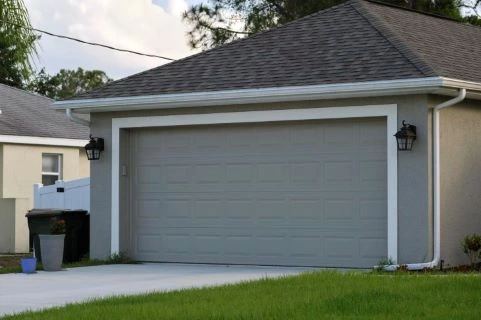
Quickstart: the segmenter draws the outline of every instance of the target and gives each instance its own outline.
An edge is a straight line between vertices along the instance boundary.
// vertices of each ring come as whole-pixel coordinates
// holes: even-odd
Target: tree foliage
[[[56,75],[51,76],[46,73],[44,69],[37,73],[33,79],[28,83],[27,88],[29,90],[54,99],[64,99],[102,86],[113,80],[108,77],[104,71],[98,70],[83,70],[81,67],[76,70],[61,69]]]
[[[37,40],[40,38],[32,31],[28,12],[22,0],[0,0],[0,57],[1,61],[0,68],[0,82],[6,84],[17,87],[23,87],[23,83],[33,72],[34,59],[37,57]]]
[[[207,49],[221,45],[231,41],[279,26],[291,21],[343,2],[347,0],[205,0],[204,2],[192,6],[183,15],[183,19],[192,27],[187,35],[192,48],[198,48]],[[476,9],[480,7],[481,0],[380,0],[384,2],[444,16],[469,23],[481,25],[481,20]],[[469,9],[472,15],[463,19],[460,8]]]

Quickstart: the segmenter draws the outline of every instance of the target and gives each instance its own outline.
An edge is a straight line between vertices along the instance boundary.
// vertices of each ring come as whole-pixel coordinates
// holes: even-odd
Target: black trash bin
[[[50,234],[50,223],[52,217],[62,218],[65,222],[65,227],[66,231],[65,236],[63,262],[75,262],[81,260],[89,251],[89,216],[85,210],[46,209],[31,209],[26,215],[30,232],[31,247],[34,248],[37,259],[41,262],[41,256],[39,234]]]

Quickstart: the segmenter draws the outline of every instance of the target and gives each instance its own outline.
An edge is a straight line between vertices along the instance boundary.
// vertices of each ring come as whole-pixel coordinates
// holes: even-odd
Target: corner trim
[[[369,117],[387,117],[387,184],[388,188],[387,201],[387,220],[388,244],[387,256],[397,261],[398,255],[398,238],[397,191],[398,187],[397,172],[397,147],[396,142],[392,135],[397,131],[397,104],[377,105],[298,109],[220,113],[142,117],[112,118],[112,168],[111,177],[112,181],[111,198],[111,254],[119,252],[120,240],[119,182],[120,174],[120,130],[129,128],[160,127],[238,123],[260,123],[265,122],[334,119]]]
[[[4,135],[0,135],[0,143],[19,144],[41,145],[56,146],[82,147],[89,142],[87,140],[75,139],[57,138],[26,136]]]

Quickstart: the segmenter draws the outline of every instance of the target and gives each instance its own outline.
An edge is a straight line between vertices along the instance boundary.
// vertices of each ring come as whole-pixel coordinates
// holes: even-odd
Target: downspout
[[[66,113],[66,115],[70,121],[83,125],[88,126],[90,126],[90,121],[80,118],[74,115],[71,111],[71,109],[65,109]]]
[[[440,110],[454,105],[464,100],[466,96],[466,89],[462,88],[458,90],[458,95],[454,98],[444,102],[438,105],[433,108],[433,190],[433,205],[434,209],[433,226],[433,260],[429,262],[419,263],[403,264],[402,266],[410,270],[416,270],[431,269],[437,266],[440,260],[440,244],[441,240],[440,236],[441,228],[441,213],[440,206],[441,202],[440,181],[440,129],[439,116]],[[384,267],[385,270],[390,271],[396,271],[401,265],[389,265]]]

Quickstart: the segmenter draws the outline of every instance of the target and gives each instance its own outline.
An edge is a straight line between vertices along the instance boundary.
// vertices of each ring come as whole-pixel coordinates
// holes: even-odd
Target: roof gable
[[[353,0],[297,20],[275,29],[233,42],[224,46],[195,55],[116,81],[96,90],[76,96],[72,99],[87,99],[206,92],[229,90],[350,83],[370,81],[395,80],[442,76],[481,82],[481,65],[481,61],[476,61],[463,68],[456,66],[458,60],[471,51],[478,54],[478,50],[470,49],[464,41],[473,46],[472,40],[479,39],[476,45],[481,50],[481,29],[454,22],[448,20],[390,6],[361,0]],[[450,38],[460,38],[455,42]]]

